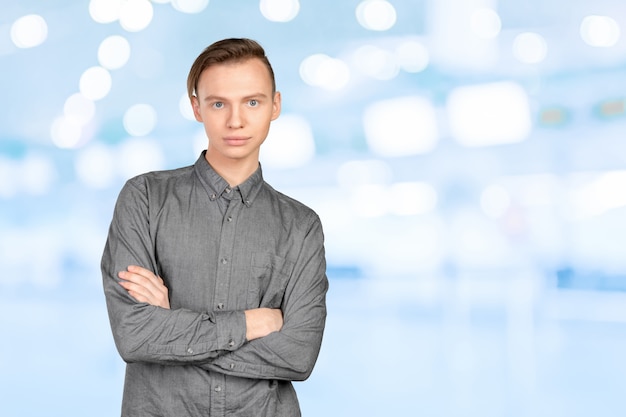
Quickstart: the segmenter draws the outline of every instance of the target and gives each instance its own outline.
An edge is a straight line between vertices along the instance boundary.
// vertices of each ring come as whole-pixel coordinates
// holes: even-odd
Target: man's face
[[[213,164],[258,164],[259,150],[268,133],[271,121],[279,117],[281,106],[280,92],[272,93],[272,84],[268,69],[259,59],[253,58],[242,62],[213,65],[203,71],[198,81],[196,95],[192,100],[192,104],[196,120],[203,123],[208,139],[207,159]]]

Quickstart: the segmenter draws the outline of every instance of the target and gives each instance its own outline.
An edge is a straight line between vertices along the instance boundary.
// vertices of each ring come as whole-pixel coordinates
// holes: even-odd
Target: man
[[[300,416],[298,401],[291,382],[308,379],[319,353],[326,316],[325,296],[328,287],[321,222],[316,214],[306,206],[278,192],[263,181],[258,152],[268,133],[271,122],[280,115],[281,95],[275,89],[274,73],[262,47],[249,39],[227,39],[212,44],[199,55],[188,74],[188,91],[196,120],[204,124],[209,145],[194,165],[176,170],[147,173],[127,181],[118,198],[102,260],[103,282],[114,340],[121,356],[127,363],[122,410],[122,416]]]

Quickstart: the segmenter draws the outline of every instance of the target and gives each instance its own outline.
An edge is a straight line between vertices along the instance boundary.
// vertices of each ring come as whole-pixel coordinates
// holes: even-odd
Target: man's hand
[[[257,308],[259,309],[245,310],[246,326],[246,337],[248,341],[263,337],[273,332],[279,331],[282,327],[283,323],[283,317],[281,309]]]
[[[170,308],[168,293],[168,289],[164,284],[163,280],[149,270],[135,265],[131,265],[124,271],[119,272],[118,275],[121,280],[120,285],[126,289],[130,295],[138,301],[168,309]],[[281,329],[283,324],[283,318],[281,309],[259,308],[245,311],[246,325],[246,337],[249,341],[266,336]]]
[[[130,295],[138,301],[161,307],[166,309],[170,309],[168,293],[168,289],[164,284],[163,280],[149,270],[138,266],[130,265],[126,271],[122,271],[118,273],[119,278],[123,280],[119,284],[126,289]]]

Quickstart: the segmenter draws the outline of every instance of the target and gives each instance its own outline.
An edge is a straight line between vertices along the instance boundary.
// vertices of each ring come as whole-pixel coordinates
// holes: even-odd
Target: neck
[[[211,154],[207,151],[205,155],[205,159],[218,174],[232,187],[238,186],[250,177],[258,168],[259,163],[257,159],[248,160],[244,159],[227,159]]]

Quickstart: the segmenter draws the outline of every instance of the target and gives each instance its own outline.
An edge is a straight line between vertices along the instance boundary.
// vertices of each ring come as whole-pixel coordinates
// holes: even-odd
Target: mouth
[[[251,137],[243,136],[228,136],[223,138],[224,142],[229,145],[234,146],[240,146],[245,145],[250,138]]]

